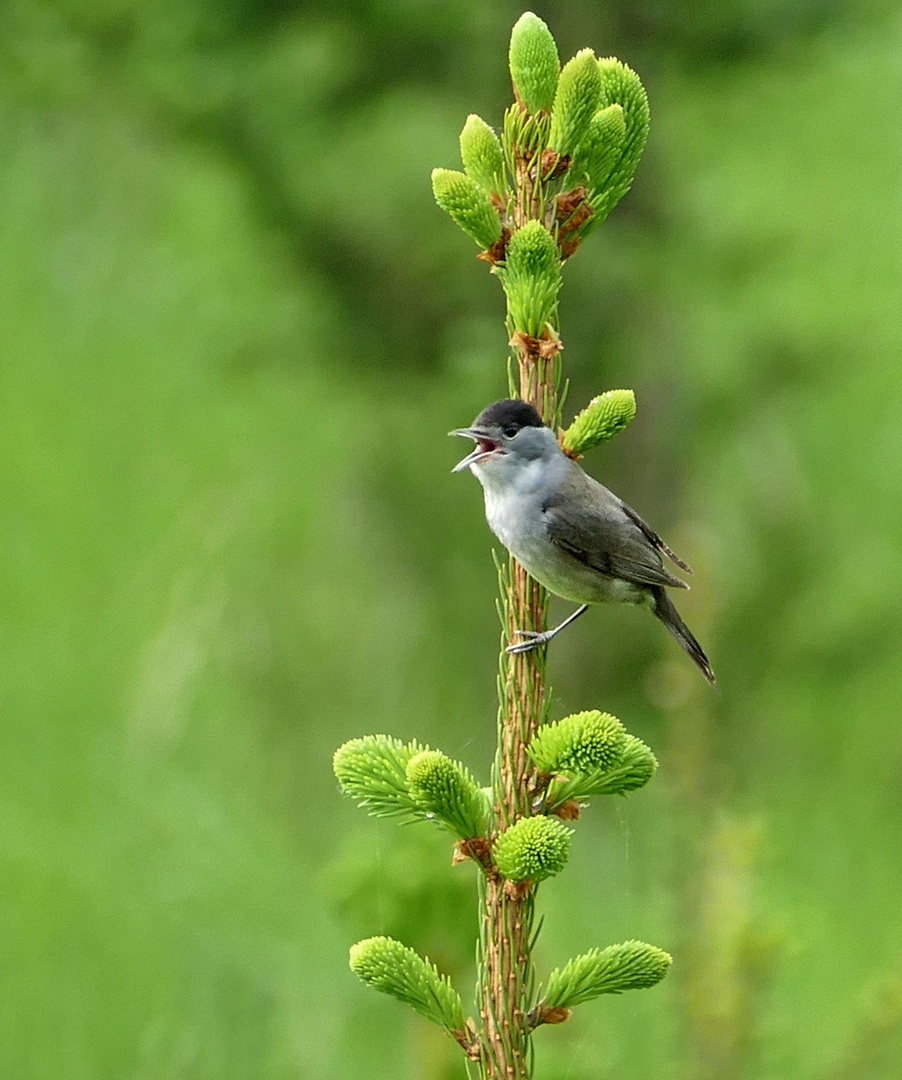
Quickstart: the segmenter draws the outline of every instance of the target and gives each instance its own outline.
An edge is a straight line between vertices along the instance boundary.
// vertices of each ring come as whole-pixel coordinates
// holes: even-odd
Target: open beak
[[[448,435],[468,437],[476,441],[476,448],[453,467],[452,474],[462,471],[471,465],[480,462],[494,453],[498,450],[498,446],[483,429],[472,428],[465,428],[452,430]]]

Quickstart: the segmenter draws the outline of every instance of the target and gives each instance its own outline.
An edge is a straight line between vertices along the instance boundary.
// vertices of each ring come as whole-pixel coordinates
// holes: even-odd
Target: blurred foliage
[[[509,30],[522,9],[506,3],[213,3],[209,0],[9,0],[0,11],[0,394],[3,694],[0,1075],[20,1079],[455,1077],[458,1051],[360,986],[346,968],[346,946],[357,934],[397,933],[467,978],[475,925],[464,907],[472,882],[429,835],[433,875],[407,833],[385,822],[372,848],[335,789],[328,760],[337,744],[366,730],[431,741],[484,775],[494,733],[494,573],[476,485],[447,475],[456,455],[443,435],[506,390],[500,289],[431,200],[429,169],[457,165],[459,118],[475,111],[497,126],[510,96],[504,69]],[[628,433],[583,462],[635,506],[697,569],[684,614],[710,652],[722,689],[711,696],[655,625],[626,609],[586,615],[550,653],[558,711],[608,707],[657,748],[662,765],[646,799],[590,808],[564,880],[543,884],[542,904],[567,912],[547,921],[540,960],[548,971],[565,956],[638,933],[675,954],[673,974],[653,996],[605,1001],[541,1037],[545,1080],[706,1077],[713,1038],[723,1078],[888,1080],[898,1073],[902,784],[897,583],[902,565],[900,153],[897,138],[902,32],[896,6],[876,0],[599,5],[555,0],[542,9],[566,57],[585,44],[629,62],[650,91],[652,134],[631,194],[565,269],[562,323],[572,413],[607,385],[633,386],[640,410]]]

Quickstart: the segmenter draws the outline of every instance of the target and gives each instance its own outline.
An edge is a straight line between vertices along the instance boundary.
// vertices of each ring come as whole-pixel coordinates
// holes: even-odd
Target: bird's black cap
[[[509,399],[504,399],[488,406],[479,414],[474,422],[474,428],[489,427],[495,426],[503,429],[512,428],[519,430],[524,427],[541,427],[545,426],[539,414],[532,405],[521,400]]]

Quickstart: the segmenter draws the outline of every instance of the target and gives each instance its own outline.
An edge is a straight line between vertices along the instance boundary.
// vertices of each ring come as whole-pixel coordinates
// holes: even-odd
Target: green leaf
[[[461,158],[467,175],[486,192],[501,191],[505,188],[503,157],[500,141],[490,126],[476,114],[470,114],[460,134],[460,144]]]
[[[458,838],[465,840],[486,834],[486,825],[490,804],[466,767],[436,750],[424,750],[409,760],[406,771],[409,790],[416,803],[426,816],[433,817],[444,823]]]
[[[582,454],[596,445],[609,440],[625,428],[636,415],[636,403],[633,391],[621,389],[608,391],[593,398],[589,405],[576,416],[564,435],[563,448],[575,454]]]
[[[607,993],[620,993],[626,990],[652,987],[664,978],[672,962],[672,956],[657,947],[638,941],[628,941],[599,950],[595,949],[572,959],[562,968],[554,970],[549,977],[547,987],[538,1011],[554,1008],[569,1008]]]
[[[411,758],[427,749],[415,741],[406,744],[387,735],[373,735],[348,741],[336,750],[333,759],[333,769],[343,791],[358,800],[358,804],[375,817],[400,817],[407,821],[423,820],[423,812],[409,791],[406,774],[407,767]]]
[[[616,764],[608,768],[586,773],[578,773],[554,780],[548,790],[546,805],[551,809],[570,800],[578,800],[598,795],[624,794],[642,787],[651,779],[658,767],[657,759],[649,747],[634,735],[626,734],[622,756]]]
[[[626,126],[622,107],[616,103],[607,106],[594,114],[576,151],[566,179],[562,185],[566,189],[582,183],[592,195],[605,189],[611,173],[620,158],[626,133]]]
[[[586,232],[602,221],[630,188],[649,131],[649,107],[646,93],[637,74],[626,65],[612,57],[598,60],[598,65],[602,86],[600,102],[603,107],[618,103],[623,111],[625,130],[621,148],[608,176],[601,184],[592,200],[595,213],[586,226]]]
[[[383,935],[362,940],[350,948],[349,961],[351,969],[365,984],[410,1005],[420,1014],[452,1032],[465,1029],[466,1023],[461,998],[446,976],[440,975],[435,965],[395,939]]]
[[[541,727],[528,746],[529,755],[540,771],[548,773],[590,773],[600,770],[606,770],[618,764],[622,758],[627,736],[621,722],[610,714],[592,710],[574,714]]]
[[[560,66],[556,43],[547,25],[531,11],[522,15],[513,28],[510,42],[509,57],[511,77],[516,95],[530,113],[536,113],[543,109],[548,110],[553,104]]]
[[[590,122],[598,108],[602,90],[602,78],[598,63],[591,49],[583,49],[569,61],[561,71],[553,106],[551,128],[549,136],[549,147],[562,156],[574,154],[589,128]]]
[[[432,171],[432,184],[435,199],[439,206],[448,213],[459,227],[484,248],[489,248],[501,238],[502,228],[498,213],[487,196],[472,178],[458,171],[438,168]]]
[[[501,875],[513,881],[527,881],[538,882],[559,873],[566,864],[573,830],[568,828],[556,817],[536,816],[521,819],[499,835],[496,841],[493,853],[496,865]]]
[[[507,246],[504,262],[496,266],[496,272],[501,279],[508,301],[508,307],[515,330],[536,337],[542,336],[547,322],[553,321],[561,282],[560,255],[556,242],[541,222],[531,219],[514,233]]]

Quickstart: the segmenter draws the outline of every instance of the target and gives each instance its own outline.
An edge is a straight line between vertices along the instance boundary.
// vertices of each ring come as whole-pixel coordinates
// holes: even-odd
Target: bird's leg
[[[588,609],[589,604],[584,604],[557,626],[550,630],[541,632],[515,629],[514,633],[526,640],[507,646],[505,652],[510,653],[521,653],[529,651],[549,641]]]

